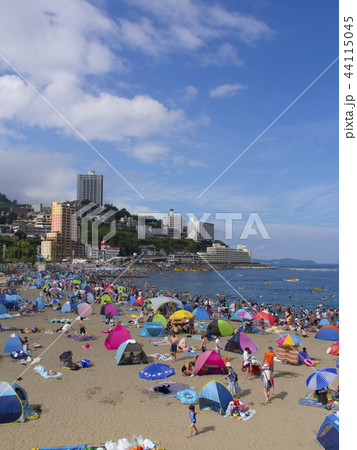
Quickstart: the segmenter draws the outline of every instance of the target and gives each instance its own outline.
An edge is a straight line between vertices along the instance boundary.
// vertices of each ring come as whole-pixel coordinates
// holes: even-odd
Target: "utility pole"
[[[4,242],[3,247],[3,258],[5,261],[6,249],[6,245]]]

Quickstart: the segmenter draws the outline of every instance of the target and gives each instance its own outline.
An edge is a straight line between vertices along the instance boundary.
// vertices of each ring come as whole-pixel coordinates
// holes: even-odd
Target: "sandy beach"
[[[100,306],[96,303],[93,307],[94,312],[85,323],[89,334],[94,334],[97,338],[90,341],[91,349],[83,349],[84,342],[74,341],[60,334],[27,334],[30,343],[41,343],[42,347],[32,352],[33,358],[42,355],[40,363],[48,372],[51,368],[62,373],[61,379],[46,379],[33,372],[34,365],[22,365],[3,352],[6,341],[11,332],[26,327],[37,327],[55,331],[60,326],[50,324],[49,319],[66,317],[72,319],[78,317],[75,313],[63,314],[51,309],[32,314],[28,317],[18,317],[2,321],[2,326],[16,329],[0,332],[1,350],[0,363],[2,381],[14,381],[19,377],[23,378],[17,382],[27,391],[30,405],[41,405],[42,411],[38,419],[9,425],[1,425],[2,439],[1,446],[3,450],[28,450],[32,448],[87,444],[97,445],[125,437],[130,441],[133,435],[141,436],[155,441],[160,440],[162,447],[169,450],[188,449],[232,449],[241,445],[250,449],[319,448],[314,439],[321,424],[330,411],[323,408],[297,405],[298,400],[312,392],[307,389],[305,382],[314,369],[303,365],[295,365],[275,363],[274,375],[275,387],[272,391],[271,404],[265,404],[262,381],[258,378],[247,381],[241,369],[242,355],[223,351],[221,355],[232,359],[231,364],[238,374],[242,400],[257,412],[248,421],[238,421],[232,418],[225,418],[214,411],[200,411],[198,407],[197,424],[200,434],[188,440],[189,424],[188,406],[181,404],[179,400],[150,392],[145,389],[155,383],[138,378],[141,365],[117,366],[114,360],[116,350],[108,351],[104,345],[106,335],[100,331],[105,327],[100,312]],[[176,362],[168,362],[177,372],[170,380],[193,386],[198,394],[206,383],[214,379],[228,384],[223,375],[213,375],[186,377],[181,376],[181,368],[184,363],[194,359],[195,355],[179,352]],[[337,356],[325,353],[331,342],[318,340],[311,334],[302,341],[310,356],[320,361],[315,368],[336,367]],[[73,362],[85,358],[91,360],[92,366],[75,371],[66,370],[59,361],[59,355],[66,350],[73,351]],[[140,329],[135,326],[127,326],[132,338],[143,344],[146,354],[169,353],[169,345],[154,346],[145,338],[139,336]],[[249,335],[260,351],[254,356],[261,362],[269,345],[275,347],[276,333]],[[18,289],[28,301],[39,296],[39,291]],[[124,307],[119,319],[127,325],[132,312]],[[198,347],[200,341],[193,339],[186,339],[190,346]],[[223,348],[229,337],[225,337],[221,339]],[[215,344],[212,340],[207,347],[213,350]],[[339,378],[332,386],[337,390]],[[231,322],[236,329],[239,323]]]

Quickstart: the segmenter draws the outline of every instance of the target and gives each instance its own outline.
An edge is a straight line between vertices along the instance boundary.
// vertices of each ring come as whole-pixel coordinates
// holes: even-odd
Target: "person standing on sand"
[[[274,365],[274,357],[277,357],[277,354],[273,351],[273,347],[269,346],[268,351],[266,351],[264,355],[263,364],[266,362],[268,365],[271,372],[272,373],[273,373]]]
[[[176,361],[177,347],[178,343],[178,339],[175,333],[172,333],[171,338],[171,350],[170,348],[171,353],[174,358],[174,361]]]
[[[196,432],[194,436],[199,434],[198,430],[196,426],[196,417],[197,413],[193,404],[190,404],[189,409],[190,427],[190,435],[186,437],[188,437],[188,438],[192,437],[192,434],[193,428]]]
[[[84,325],[83,318],[84,317],[81,317],[79,323],[80,331],[80,335],[83,336],[86,334],[86,329]]]
[[[202,352],[205,352],[207,349],[206,344],[207,346],[207,335],[205,334],[203,335],[201,335],[201,341],[202,339],[201,343],[200,348]]]
[[[263,364],[261,370],[261,378],[263,382],[264,394],[266,399],[265,403],[269,403],[270,399],[270,391],[271,387],[274,387],[274,384],[271,371],[270,370],[268,364]]]

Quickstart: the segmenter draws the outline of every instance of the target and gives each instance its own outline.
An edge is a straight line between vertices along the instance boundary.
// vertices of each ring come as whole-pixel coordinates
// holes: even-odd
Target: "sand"
[[[1,379],[5,381],[13,381],[21,375],[22,380],[18,382],[28,393],[30,404],[40,404],[43,409],[39,419],[10,425],[1,425],[1,449],[6,450],[26,450],[36,447],[44,447],[86,444],[98,445],[125,437],[130,440],[134,434],[154,440],[161,440],[162,446],[167,450],[190,449],[229,449],[241,447],[251,449],[319,448],[314,441],[318,430],[324,419],[330,413],[327,409],[297,405],[298,399],[312,392],[306,388],[305,380],[314,370],[304,365],[297,366],[275,363],[275,387],[272,391],[271,403],[266,405],[260,377],[247,382],[241,369],[242,355],[222,351],[222,355],[233,359],[231,363],[239,378],[239,383],[242,388],[241,399],[257,412],[251,419],[243,422],[221,416],[213,411],[197,411],[197,426],[201,434],[188,439],[189,427],[188,406],[175,399],[149,392],[145,388],[155,383],[140,379],[138,374],[142,366],[117,366],[114,360],[116,351],[108,351],[103,345],[107,335],[101,332],[105,326],[99,313],[100,305],[94,304],[94,314],[85,321],[89,334],[96,334],[96,339],[89,342],[94,349],[82,349],[84,343],[54,334],[37,333],[27,335],[30,343],[39,342],[44,347],[31,353],[34,358],[44,352],[40,363],[47,370],[53,369],[62,373],[61,379],[45,379],[34,373],[33,366],[23,366],[2,352],[0,357]],[[65,317],[73,319],[77,317],[74,313],[62,314],[57,311],[48,310],[36,314],[2,321],[2,325],[18,328],[35,326],[53,331],[60,325],[52,325],[48,319]],[[198,393],[205,384],[214,379],[228,384],[223,375],[184,377],[180,374],[183,363],[194,359],[195,355],[180,353],[176,362],[168,362],[177,372],[170,380],[194,386]],[[315,368],[336,367],[336,357],[325,352],[331,342],[315,340],[313,335],[303,339],[303,343],[311,357],[322,361]],[[65,370],[59,361],[59,355],[66,350],[72,350],[74,362],[84,358],[92,360],[92,367],[74,371]],[[276,333],[249,335],[260,350],[255,356],[261,363],[268,345],[275,347]],[[146,354],[169,352],[169,346],[155,346],[149,343],[149,338],[139,337],[139,328],[131,326],[129,330],[133,338],[142,343]],[[28,301],[39,296],[39,290],[29,290],[21,292]],[[0,332],[0,346],[2,350],[11,331]],[[127,312],[124,306],[120,319],[127,324],[132,312]],[[191,346],[199,346],[199,340],[186,339]],[[221,340],[223,348],[229,338],[224,336]],[[208,349],[214,349],[214,341],[208,343]],[[337,390],[338,378],[332,386]]]

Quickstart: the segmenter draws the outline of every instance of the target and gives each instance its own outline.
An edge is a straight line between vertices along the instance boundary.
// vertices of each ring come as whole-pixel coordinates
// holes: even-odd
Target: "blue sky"
[[[338,57],[338,3],[322,1],[234,1],[152,0],[88,1],[80,0],[23,2],[4,2],[0,8],[0,191],[21,202],[41,202],[48,205],[53,201],[74,200],[76,193],[76,173],[93,170],[104,175],[104,201],[134,212],[165,212],[172,208],[184,214],[193,213],[199,218],[205,213],[242,213],[242,220],[234,222],[233,240],[225,241],[232,246],[241,243],[253,249],[253,257],[264,259],[290,257],[328,263],[338,262],[338,62],[334,63],[299,100],[206,191],[208,186]],[[271,239],[265,240],[260,234],[241,241],[241,232],[251,213],[258,213]],[[217,221],[215,237],[224,239],[223,222]],[[115,171],[91,148],[89,143],[111,164]],[[131,188],[117,173],[121,174],[135,189]]]

